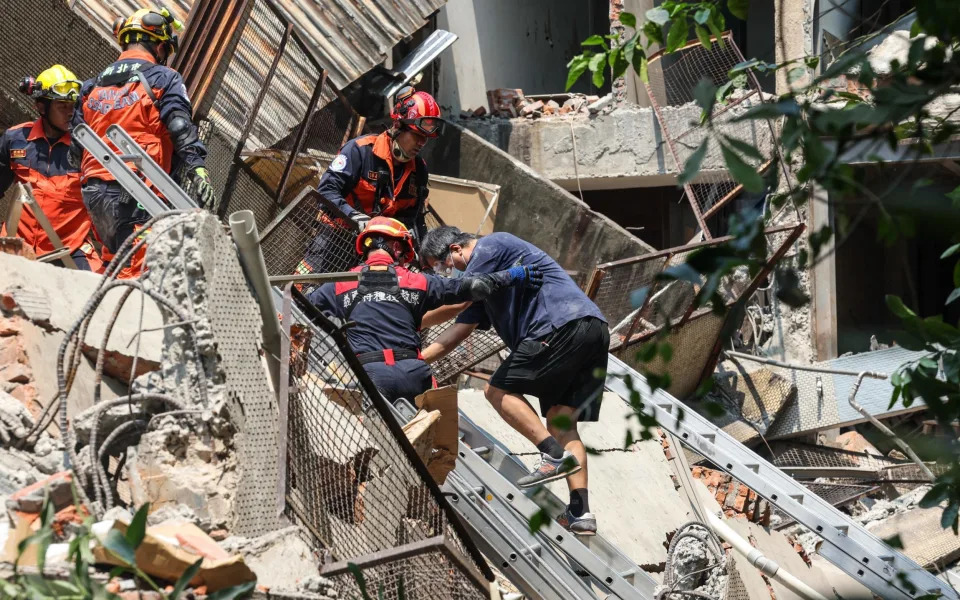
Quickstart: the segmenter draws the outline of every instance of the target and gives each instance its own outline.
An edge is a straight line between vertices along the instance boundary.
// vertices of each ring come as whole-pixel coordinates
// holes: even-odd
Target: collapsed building
[[[407,597],[479,597],[491,586],[505,597],[581,597],[587,587],[617,597],[652,597],[656,586],[697,591],[713,597],[789,598],[798,592],[688,523],[716,515],[761,554],[826,598],[878,595],[871,569],[851,569],[804,515],[703,450],[690,449],[679,429],[642,442],[627,437],[632,406],[611,390],[599,426],[584,428],[584,442],[596,451],[591,489],[602,514],[599,540],[579,546],[553,535],[523,533],[528,507],[515,497],[517,515],[462,506],[498,502],[517,491],[494,489],[510,479],[460,455],[449,481],[457,436],[495,456],[504,472],[532,462],[527,442],[501,422],[473,387],[489,375],[504,346],[495,335],[476,334],[453,356],[435,366],[438,381],[459,387],[460,432],[449,429],[450,406],[416,405],[408,428],[369,392],[335,328],[323,326],[288,294],[264,294],[214,216],[189,213],[159,220],[149,241],[148,270],[139,287],[104,291],[113,282],[2,254],[4,429],[0,484],[12,517],[7,547],[35,521],[46,488],[63,523],[79,521],[64,471],[78,473],[82,504],[102,523],[130,523],[132,510],[149,501],[151,535],[179,540],[165,552],[205,557],[196,587],[213,592],[226,571],[235,582],[256,578],[262,594],[346,598],[359,593],[347,563],[357,564],[390,595],[401,581]],[[900,248],[865,266],[859,256],[874,240],[849,245],[804,276],[813,305],[796,311],[777,302],[769,274],[778,261],[796,260],[806,230],[836,218],[815,208],[776,215],[767,229],[769,267],[753,278],[733,276],[723,283],[725,301],[751,300],[733,352],[723,352],[728,317],[693,308],[694,285],[656,283],[656,274],[723,238],[728,214],[765,201],[736,189],[719,156],[706,157],[702,176],[681,192],[674,183],[698,130],[691,92],[710,58],[716,78],[769,42],[774,60],[805,49],[827,54],[831,38],[850,39],[851,27],[787,2],[778,10],[755,7],[751,19],[780,27],[748,27],[729,33],[727,54],[709,54],[695,44],[653,66],[649,87],[631,77],[599,90],[584,86],[561,95],[567,58],[590,33],[607,33],[619,9],[643,13],[645,2],[560,2],[545,10],[466,0],[404,4],[390,30],[368,26],[378,15],[350,3],[196,2],[171,7],[193,22],[179,60],[210,152],[222,223],[248,209],[269,276],[292,274],[326,207],[313,188],[340,144],[375,124],[385,91],[421,72],[458,124],[427,148],[432,177],[430,220],[477,232],[508,231],[534,242],[558,260],[599,305],[611,324],[611,355],[635,366],[636,350],[669,323],[674,358],[648,366],[672,374],[668,393],[685,401],[707,377],[716,379],[719,435],[750,447],[828,505],[838,507],[877,541],[901,534],[902,554],[922,568],[947,572],[960,553],[960,541],[939,527],[939,510],[918,508],[932,465],[917,464],[869,422],[879,418],[902,435],[927,424],[922,404],[889,406],[890,385],[881,379],[854,385],[861,370],[889,372],[913,356],[881,336],[889,324],[866,295],[861,279],[881,268],[891,288],[940,299],[935,277],[912,282]],[[84,77],[112,58],[109,6],[92,0],[72,4],[50,3],[50,14],[69,21],[83,45],[65,45]],[[784,89],[788,81],[756,79],[732,101],[730,116]],[[744,130],[729,124],[728,134],[765,148],[775,143],[775,125]],[[928,174],[947,185],[955,149],[947,143]],[[5,86],[3,123],[14,123],[28,111]],[[284,347],[270,347],[265,304],[276,310]],[[518,27],[516,36],[498,36],[496,53],[480,31],[491,26]],[[498,52],[518,57],[520,40],[543,61],[500,63]],[[49,55],[21,56],[0,71],[11,68],[37,69]],[[557,573],[558,589],[531,584],[536,569]],[[906,253],[913,258],[938,251],[936,234]],[[653,285],[646,304],[633,306],[631,291]],[[270,354],[287,365],[284,379]],[[462,38],[449,47],[443,31]]]

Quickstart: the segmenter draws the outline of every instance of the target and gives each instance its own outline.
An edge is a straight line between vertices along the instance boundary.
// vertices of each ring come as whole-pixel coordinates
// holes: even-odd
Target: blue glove
[[[534,265],[529,266],[517,266],[511,267],[508,271],[514,282],[521,283],[525,283],[526,288],[539,289],[543,283],[543,275],[539,268]]]

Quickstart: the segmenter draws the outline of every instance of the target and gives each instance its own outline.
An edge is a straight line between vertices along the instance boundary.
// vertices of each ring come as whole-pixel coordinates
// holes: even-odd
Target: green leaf
[[[207,595],[207,600],[234,600],[248,594],[254,589],[256,582],[252,581],[213,592]],[[361,587],[364,594],[366,594],[365,587]],[[359,568],[356,572],[359,573]],[[359,575],[362,579],[362,574]],[[355,567],[355,565],[350,565]]]
[[[951,200],[954,208],[960,208],[960,186],[954,189],[954,190],[947,194],[946,193],[947,198]]]
[[[945,305],[949,305],[960,297],[960,287],[953,290],[946,300]]]
[[[788,82],[792,84],[806,75],[806,69],[803,67],[797,67],[790,70],[787,75]]]
[[[764,158],[760,151],[755,146],[736,138],[728,136],[724,136],[724,141],[732,146],[732,147],[743,155],[753,159],[757,161],[762,162]]]
[[[665,53],[670,53],[675,51],[684,46],[687,42],[689,30],[687,21],[685,20],[677,20],[673,21],[669,29]]]
[[[694,16],[694,20],[697,24],[701,25],[705,25],[710,21],[711,12],[709,8],[704,8],[697,11]]]
[[[605,78],[604,75],[604,71],[601,69],[599,69],[593,73],[592,80],[594,87],[599,88],[603,86]]]
[[[572,420],[569,415],[564,414],[560,414],[552,418],[550,424],[556,429],[566,431],[572,429]]]
[[[648,64],[648,60],[645,55],[641,55],[639,62],[639,70],[635,61],[634,63],[634,67],[643,83],[647,84],[649,83]]]
[[[607,53],[598,53],[591,57],[588,63],[588,67],[591,72],[595,72],[603,69],[604,64],[607,58]]]
[[[659,353],[661,357],[664,362],[669,362],[672,358],[673,352],[671,344],[665,342],[660,344],[659,349]]]
[[[647,20],[656,24],[657,25],[662,26],[670,20],[670,15],[667,10],[660,8],[655,8],[648,10],[645,14]]]
[[[944,510],[941,516],[941,527],[945,529],[949,527],[953,529],[954,533],[957,534],[958,530],[958,513],[960,513],[960,504],[955,501],[949,504]]]
[[[746,21],[748,16],[750,0],[728,0],[727,7],[732,14],[741,20]]]
[[[595,34],[589,37],[581,43],[581,46],[602,46],[606,49],[606,44],[603,37],[599,35]]]
[[[932,508],[937,506],[949,497],[950,491],[949,485],[945,482],[938,482],[925,494],[918,504],[922,508]]]
[[[355,563],[347,563],[347,570],[351,573],[356,581],[359,588],[364,599],[370,599],[367,591],[365,578],[360,568]]]
[[[200,558],[183,572],[176,582],[171,593],[169,595],[167,600],[177,600],[180,594],[186,587],[200,569],[204,559]]]
[[[589,62],[585,56],[581,55],[574,58],[568,66],[569,68],[568,76],[565,89],[569,91],[574,84],[586,70]]]
[[[721,144],[721,150],[726,165],[733,177],[742,184],[746,190],[755,193],[760,193],[764,191],[765,187],[763,179],[755,169],[747,164],[738,154],[725,144]]]
[[[650,43],[655,43],[661,46],[664,46],[664,41],[662,27],[651,21],[648,21],[644,24],[643,31],[648,40],[648,47]]]
[[[135,565],[135,550],[129,543],[124,535],[118,529],[111,529],[107,534],[103,543],[104,547],[116,558],[124,563],[125,566],[132,567]]]
[[[619,17],[619,21],[627,27],[636,28],[636,17],[633,13],[627,12],[622,12]]]
[[[535,533],[541,529],[550,519],[549,514],[542,508],[529,518],[528,524],[530,533]]]
[[[957,261],[954,266],[953,277],[954,286],[960,288],[960,261]]]
[[[709,50],[712,49],[712,42],[710,38],[710,34],[708,32],[705,28],[698,24],[695,27],[695,32],[698,39],[702,46]]]
[[[810,299],[800,286],[799,277],[793,269],[785,268],[787,269],[778,269],[775,274],[775,278],[777,285],[776,297],[790,307],[795,308],[806,305]]]
[[[130,547],[135,549],[139,547],[145,536],[147,517],[149,510],[149,503],[145,503],[138,509],[126,531],[125,537]]]
[[[692,181],[695,176],[699,173],[701,166],[707,152],[708,146],[709,138],[705,138],[701,144],[688,158],[681,173],[678,178],[678,185],[684,185]]]
[[[725,50],[725,41],[722,34],[725,27],[724,18],[721,12],[715,6],[711,8],[711,13],[710,18],[707,23],[709,29],[721,50]]]
[[[697,84],[693,92],[693,96],[699,106],[705,115],[711,115],[716,101],[716,88],[709,79],[701,79]]]
[[[892,295],[886,295],[885,299],[887,306],[895,315],[901,319],[911,319],[916,318],[916,314],[904,305],[903,301],[899,297]]]

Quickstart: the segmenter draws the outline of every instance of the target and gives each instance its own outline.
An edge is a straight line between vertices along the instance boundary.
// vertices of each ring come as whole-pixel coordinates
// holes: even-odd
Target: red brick
[[[17,319],[5,318],[0,317],[0,337],[5,337],[20,334],[20,326]]]
[[[32,372],[29,366],[19,363],[13,363],[0,366],[0,381],[19,383],[29,383],[32,378]]]
[[[0,365],[12,363],[27,363],[27,358],[17,336],[8,336],[6,337],[0,337]]]

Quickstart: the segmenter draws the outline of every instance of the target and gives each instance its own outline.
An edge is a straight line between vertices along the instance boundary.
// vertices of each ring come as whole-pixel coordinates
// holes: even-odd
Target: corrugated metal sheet
[[[319,61],[328,71],[329,77],[338,88],[343,88],[386,59],[395,44],[424,26],[429,16],[445,4],[447,0],[275,0],[275,5],[292,20],[298,31]],[[105,37],[112,38],[112,22],[118,16],[127,15],[139,8],[156,6],[155,2],[147,0],[75,0],[73,8],[91,21]],[[167,0],[166,6],[182,20],[186,18],[194,0]]]

